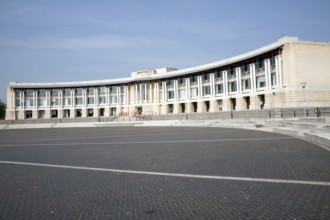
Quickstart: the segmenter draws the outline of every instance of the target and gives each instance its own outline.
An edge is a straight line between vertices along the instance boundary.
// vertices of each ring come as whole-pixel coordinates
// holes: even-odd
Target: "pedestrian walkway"
[[[218,119],[208,120],[148,120],[144,121],[132,120],[121,120],[109,122],[87,122],[65,123],[38,123],[16,124],[0,124],[0,130],[5,129],[21,129],[44,128],[54,128],[77,127],[118,127],[141,126],[169,126],[192,127],[217,127],[249,129],[279,133],[300,138],[319,145],[330,151],[330,117],[305,117],[303,118],[267,119],[230,119],[222,120]]]

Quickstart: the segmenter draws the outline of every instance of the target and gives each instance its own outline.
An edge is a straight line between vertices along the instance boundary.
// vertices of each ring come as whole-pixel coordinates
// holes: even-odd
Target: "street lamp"
[[[304,115],[306,118],[306,103],[305,92],[306,82],[301,82],[303,83],[300,83],[303,89],[304,103]]]

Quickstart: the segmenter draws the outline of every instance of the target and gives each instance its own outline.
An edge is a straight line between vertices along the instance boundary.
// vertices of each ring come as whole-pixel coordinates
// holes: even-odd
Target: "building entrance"
[[[142,107],[136,107],[136,115],[138,116],[142,115],[143,110]]]

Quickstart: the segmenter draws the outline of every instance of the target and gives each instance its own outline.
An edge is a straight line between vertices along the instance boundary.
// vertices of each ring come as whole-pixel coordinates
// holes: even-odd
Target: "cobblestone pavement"
[[[0,219],[330,219],[330,186],[296,184],[256,182],[178,177],[85,170],[81,170],[0,163]],[[322,148],[301,140],[277,134],[225,128],[129,127],[119,128],[76,128],[54,129],[10,130],[0,131],[0,160],[101,168],[189,174],[315,181],[330,181],[330,153]]]

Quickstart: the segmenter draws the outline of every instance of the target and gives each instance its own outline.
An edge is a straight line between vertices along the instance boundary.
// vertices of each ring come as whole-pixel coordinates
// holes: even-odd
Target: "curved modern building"
[[[107,117],[119,115],[158,115],[228,111],[268,109],[303,108],[307,102],[307,107],[330,107],[330,43],[324,43],[300,41],[295,37],[285,37],[269,45],[234,57],[203,65],[179,70],[167,67],[158,69],[133,72],[130,77],[107,80],[49,83],[23,83],[11,82],[7,90],[7,104],[6,119],[10,120],[46,118],[68,118]]]

